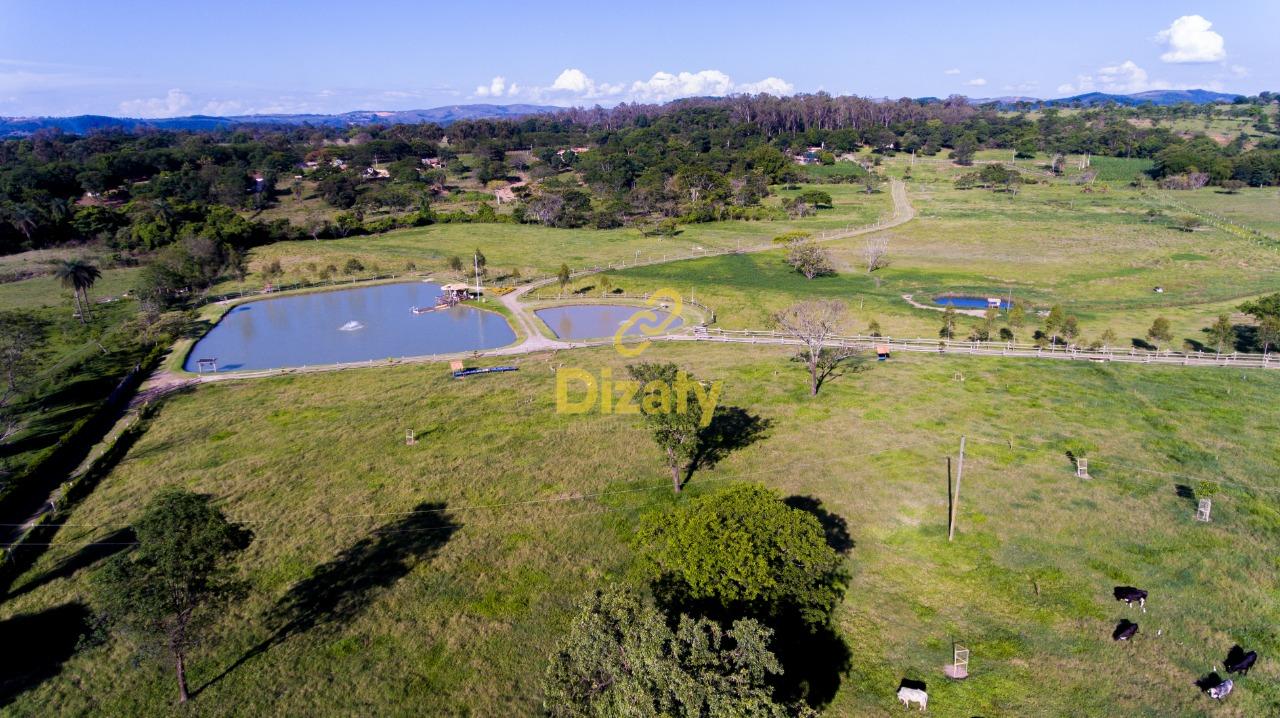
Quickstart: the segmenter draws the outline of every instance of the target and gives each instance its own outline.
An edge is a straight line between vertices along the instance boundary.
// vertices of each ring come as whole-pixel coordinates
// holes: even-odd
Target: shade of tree
[[[808,279],[812,279],[816,277],[830,275],[836,273],[826,250],[812,242],[803,241],[801,242],[793,243],[787,251],[786,262]]]
[[[1153,320],[1151,327],[1146,331],[1146,340],[1158,348],[1170,342],[1174,339],[1169,320],[1163,317],[1158,317]]]
[[[549,714],[557,718],[611,718],[617,716],[706,718],[737,716],[777,717],[810,714],[804,707],[783,705],[774,699],[769,681],[783,669],[768,648],[773,632],[752,619],[735,620],[727,630],[714,621],[679,615],[674,630],[661,612],[632,591],[612,586],[585,599],[569,630],[552,655],[544,679],[544,705]]]
[[[745,484],[704,495],[643,520],[636,536],[643,562],[670,604],[713,604],[724,610],[724,615],[795,616],[814,626],[826,623],[843,594],[847,579],[840,556],[828,543],[821,524],[812,514],[789,506],[772,490],[756,485]]]
[[[667,410],[642,411],[642,422],[663,454],[665,466],[671,473],[674,492],[679,493],[682,488],[681,477],[698,453],[701,443],[702,415],[699,407],[688,406],[686,411],[678,411],[671,405],[669,395]],[[627,366],[628,375],[642,387],[641,406],[645,406],[645,398],[652,392],[647,388],[656,385],[668,387],[667,391],[676,386],[679,377],[677,365],[673,364],[642,363]],[[691,375],[685,374],[687,382],[697,381]]]
[[[824,378],[842,361],[853,354],[852,348],[828,345],[837,334],[844,320],[847,305],[837,300],[806,300],[793,305],[775,314],[773,318],[775,323],[785,335],[800,342],[804,346],[801,355],[808,370],[811,397],[817,394]]]
[[[1215,349],[1216,353],[1220,354],[1226,349],[1232,348],[1236,340],[1236,330],[1227,314],[1220,314],[1212,325],[1205,330],[1208,338],[1208,344]]]
[[[227,520],[209,496],[172,488],[159,491],[133,526],[138,543],[132,551],[115,556],[92,576],[96,599],[108,624],[119,632],[137,640],[147,652],[161,654],[171,661],[177,682],[180,703],[189,698],[186,676],[187,656],[203,637],[218,607],[237,596],[242,587],[231,572],[231,560],[248,546],[253,536],[246,529]]]
[[[73,290],[73,298],[77,315],[83,324],[89,317],[89,308],[88,291],[101,276],[101,271],[94,265],[82,259],[60,260],[55,266],[53,274],[63,286]]]

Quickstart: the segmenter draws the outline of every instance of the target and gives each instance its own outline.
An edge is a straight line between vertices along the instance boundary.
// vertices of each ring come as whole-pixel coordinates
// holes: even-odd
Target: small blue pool
[[[989,305],[988,298],[984,297],[958,296],[938,296],[933,299],[934,303],[943,306],[950,306],[958,308],[971,309],[986,309]],[[1004,299],[999,299],[999,309],[1006,310],[1010,308],[1010,302]]]
[[[641,336],[643,327],[655,327],[667,321],[670,313],[653,308],[623,305],[569,305],[538,310],[534,313],[548,326],[559,339],[589,339],[606,338],[614,335],[622,324],[639,312],[649,310],[658,318],[655,323],[646,317],[629,327],[625,333],[628,336]],[[683,322],[682,318],[676,316],[665,329],[672,330],[681,326]]]

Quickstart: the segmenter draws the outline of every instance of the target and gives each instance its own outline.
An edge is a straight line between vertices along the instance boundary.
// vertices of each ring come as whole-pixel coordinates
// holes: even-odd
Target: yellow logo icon
[[[683,304],[681,296],[677,291],[667,288],[656,290],[645,302],[652,307],[660,307],[668,312],[667,318],[660,320],[658,314],[653,309],[642,309],[620,324],[613,340],[614,347],[619,354],[629,358],[636,357],[648,349],[652,342],[648,339],[631,344],[626,343],[625,338],[628,332],[634,327],[647,337],[661,335],[681,316]]]

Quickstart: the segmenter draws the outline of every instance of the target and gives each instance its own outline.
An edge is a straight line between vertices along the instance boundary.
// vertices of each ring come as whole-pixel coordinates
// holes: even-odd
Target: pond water
[[[986,309],[988,305],[987,297],[954,296],[938,296],[933,299],[934,303],[943,306],[952,306],[957,308],[974,309]],[[1000,299],[1000,309],[1005,310],[1009,309],[1011,305],[1006,299]]]
[[[590,339],[611,337],[617,332],[620,325],[638,312],[648,309],[658,317],[658,322],[651,322],[646,318],[638,321],[624,333],[628,336],[642,336],[641,326],[658,326],[671,315],[667,312],[647,307],[620,305],[571,305],[537,310],[535,314],[561,339]],[[667,329],[672,330],[682,325],[683,319],[677,316]]]
[[[432,307],[440,293],[438,284],[420,282],[380,285],[259,300],[235,306],[194,346],[183,365],[189,371],[196,371],[198,359],[216,359],[218,371],[269,369],[437,354],[496,348],[515,342],[516,335],[501,315],[464,306],[414,315],[411,307]]]

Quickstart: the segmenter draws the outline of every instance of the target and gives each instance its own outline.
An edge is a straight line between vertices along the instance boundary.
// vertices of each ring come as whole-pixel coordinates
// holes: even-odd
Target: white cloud
[[[560,73],[549,88],[544,91],[560,96],[575,95],[583,99],[590,99],[603,98],[615,95],[621,92],[623,88],[622,84],[598,83],[578,68],[568,68]]]
[[[176,88],[169,90],[165,97],[138,99],[124,101],[119,104],[120,113],[128,117],[148,118],[171,117],[187,113],[192,104],[191,98],[181,90]]]
[[[780,78],[770,76],[757,82],[749,83],[744,83],[736,86],[736,91],[747,94],[768,94],[778,96],[782,96],[789,95],[794,93],[794,85]]]
[[[943,71],[943,74],[948,75],[957,75],[961,74],[961,70],[958,68],[950,68]]]
[[[1167,82],[1156,80],[1149,80],[1148,72],[1129,59],[1118,65],[1100,68],[1098,72],[1098,80],[1105,92],[1124,94],[1156,89],[1168,89],[1171,85]]]
[[[984,78],[974,78],[965,82],[966,85],[976,87],[981,87],[987,85],[987,80]]]
[[[1161,55],[1160,59],[1167,63],[1203,63],[1220,61],[1226,58],[1224,39],[1220,34],[1211,30],[1212,23],[1200,15],[1188,15],[1180,17],[1173,21],[1169,28],[1163,30],[1156,36],[1157,40],[1168,47],[1168,51]]]
[[[238,100],[228,100],[224,101],[216,100],[211,100],[206,103],[201,110],[202,114],[217,116],[229,116],[245,114],[245,104]]]
[[[1006,84],[1001,88],[1006,91],[1025,92],[1033,91],[1039,84],[1037,81],[1031,80],[1013,84]]]
[[[675,75],[662,71],[656,72],[648,81],[637,81],[632,83],[630,93],[634,97],[640,99],[663,101],[680,97],[710,95],[717,96],[728,94],[733,91],[734,85],[729,75],[717,70],[705,70],[694,73],[684,72]]]
[[[1096,91],[1118,94],[1127,94],[1160,89],[1171,89],[1175,86],[1167,81],[1150,78],[1148,72],[1130,59],[1119,64],[1100,68],[1092,75],[1078,75],[1073,83],[1067,83],[1057,86],[1057,92],[1066,95],[1086,93]]]
[[[656,72],[646,80],[638,80],[628,83],[609,83],[595,80],[578,68],[568,68],[561,72],[549,86],[527,88],[523,93],[529,98],[540,101],[567,101],[590,100],[663,102],[683,97],[698,96],[722,96],[736,93],[786,95],[794,93],[794,85],[782,78],[770,76],[754,82],[737,83],[727,74],[718,70],[703,70],[696,72]],[[477,88],[477,95],[488,96],[494,88]],[[507,95],[515,93],[508,87]]]
[[[1244,77],[1248,76],[1250,72],[1248,68],[1238,64],[1230,66],[1230,70],[1235,77]]]
[[[500,97],[504,95],[513,96],[519,92],[519,86],[515,83],[507,84],[504,76],[494,76],[488,86],[478,86],[475,91],[475,95],[482,97]]]

